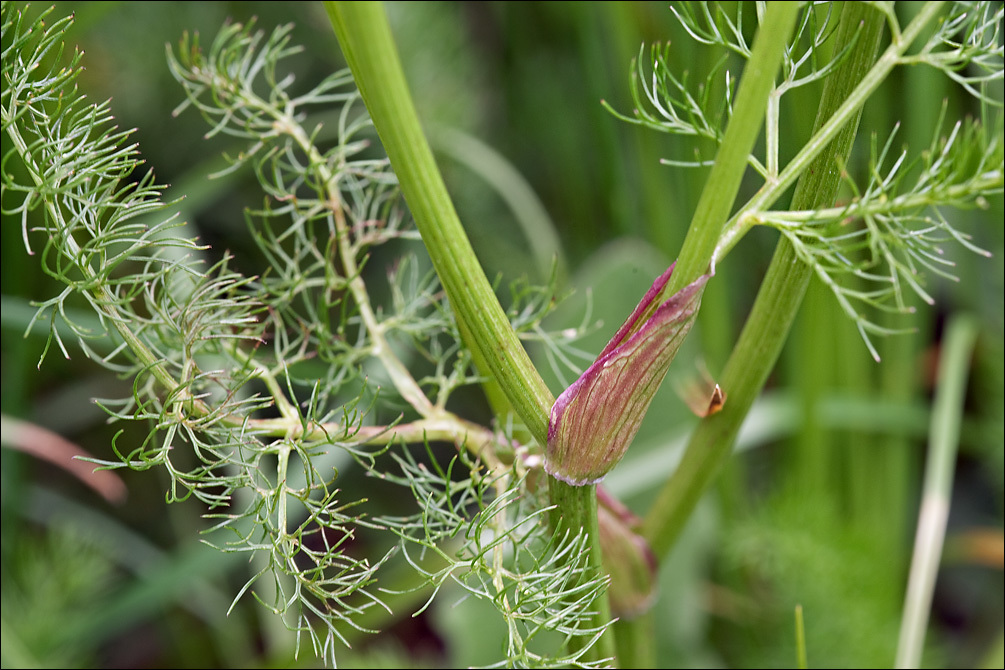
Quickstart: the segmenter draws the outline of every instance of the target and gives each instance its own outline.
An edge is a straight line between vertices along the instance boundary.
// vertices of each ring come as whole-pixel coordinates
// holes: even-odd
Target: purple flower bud
[[[580,486],[598,482],[620,461],[634,437],[653,398],[694,319],[704,287],[711,275],[704,275],[675,294],[657,307],[653,304],[669,280],[675,264],[656,280],[633,312],[590,367],[558,397],[550,413],[545,468],[549,474],[570,484]]]

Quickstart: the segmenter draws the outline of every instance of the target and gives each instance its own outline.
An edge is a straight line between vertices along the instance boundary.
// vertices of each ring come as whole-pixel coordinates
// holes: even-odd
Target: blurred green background
[[[961,282],[931,281],[937,304],[888,325],[915,327],[916,333],[878,341],[883,363],[874,363],[854,328],[824,288],[812,286],[779,365],[739,440],[738,453],[702,503],[661,573],[661,596],[654,616],[661,666],[785,667],[795,663],[793,607],[803,605],[810,665],[845,667],[892,665],[917,513],[935,368],[943,325],[949,316],[966,311],[979,317],[982,328],[971,368],[947,543],[933,608],[925,665],[1001,667],[1003,636],[1003,215],[1000,195],[986,209],[951,213],[955,227],[995,254],[989,260],[950,246]],[[630,112],[628,65],[643,43],[671,40],[674,61],[698,75],[711,61],[679,30],[664,2],[532,3],[388,3],[388,11],[416,102],[469,235],[490,278],[544,280],[555,257],[562,289],[573,293],[552,318],[555,329],[590,323],[595,328],[579,344],[588,363],[679,249],[704,178],[703,171],[664,167],[659,158],[688,156],[688,144],[616,121],[599,102]],[[293,661],[293,639],[265,609],[247,597],[224,615],[251,568],[241,556],[221,554],[199,543],[203,511],[194,500],[166,507],[161,474],[120,472],[129,496],[111,505],[62,470],[6,447],[2,452],[2,661],[4,667],[260,667],[318,665],[308,647]],[[94,101],[108,98],[121,127],[137,127],[135,138],[171,197],[187,196],[176,208],[215,249],[250,250],[242,209],[262,201],[250,171],[210,182],[229,141],[202,139],[207,127],[194,112],[171,116],[183,94],[166,69],[164,46],[195,30],[207,46],[223,22],[256,19],[264,31],[292,20],[303,53],[289,61],[303,87],[344,65],[321,3],[199,2],[57,2],[54,17],[76,14],[67,42],[86,51],[80,85]],[[24,251],[18,220],[2,224],[2,413],[51,429],[101,458],[113,458],[109,443],[118,429],[90,399],[128,393],[128,385],[73,351],[68,361],[55,352],[36,370],[45,337],[22,336],[33,311],[28,301],[50,298],[55,288]],[[714,377],[727,358],[777,240],[775,232],[756,230],[731,253],[706,293],[699,321],[630,452],[605,485],[641,514],[677,458],[694,419],[674,392],[673,384],[707,366]],[[448,591],[420,618],[403,608],[383,635],[354,637],[354,648],[338,654],[341,667],[460,666],[498,661],[503,631],[490,612]],[[934,71],[901,70],[867,106],[853,167],[865,166],[868,132],[884,136],[900,120],[899,140],[914,148],[926,147],[943,98],[952,119],[978,110]],[[816,107],[811,92],[783,103],[785,156],[807,137]],[[554,372],[544,351],[531,351],[556,394],[573,378],[569,371]],[[347,494],[372,495],[372,480],[348,480]],[[484,405],[470,400],[458,410],[485,419]],[[245,273],[259,272],[250,253],[237,256]],[[376,258],[369,268],[380,278],[391,259]]]

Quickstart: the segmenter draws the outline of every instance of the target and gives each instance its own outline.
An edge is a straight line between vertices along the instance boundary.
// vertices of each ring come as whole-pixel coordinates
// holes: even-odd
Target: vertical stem
[[[776,362],[813,270],[798,260],[791,245],[783,239],[779,243],[750,315],[723,373],[722,385],[729,398],[722,411],[703,420],[693,434],[679,467],[660,491],[645,520],[643,533],[658,556],[665,554],[673,544],[702,494],[729,453],[740,425]],[[846,44],[861,30],[857,47],[826,82],[814,127],[820,128],[840,106],[874,63],[885,23],[883,15],[866,3],[845,3],[836,37],[838,46]],[[856,114],[801,176],[792,204],[793,209],[814,209],[832,204],[840,183],[840,175],[833,167],[839,159],[847,159],[856,132],[859,118]]]
[[[796,605],[795,610],[795,629],[797,660],[797,668],[804,669],[808,667],[806,650],[804,622],[803,617],[803,610],[801,605]]]
[[[400,183],[401,189],[459,322],[459,328],[476,360],[485,365],[531,434],[542,445],[547,444],[548,414],[555,401],[520,343],[483,272],[459,220],[418,119],[386,17],[380,2],[325,2],[325,7],[373,122]],[[554,479],[549,479],[549,491],[557,509],[552,526],[586,533],[589,544],[589,568],[583,579],[591,579],[602,574],[596,506],[596,487],[573,487]],[[614,657],[613,635],[608,632],[584,655],[588,661]],[[595,599],[593,627],[605,626],[611,619],[606,593]],[[499,398],[489,390],[497,412]]]
[[[580,582],[585,583],[606,574],[602,565],[597,510],[596,485],[574,486],[553,478],[549,478],[549,494],[556,507],[552,512],[552,525],[558,532],[573,535],[583,530],[589,542],[587,565]],[[614,634],[609,627],[592,648],[588,649],[582,661],[592,661],[616,658]],[[587,627],[600,628],[612,620],[609,600],[605,595],[593,601],[594,613]],[[579,637],[570,641],[570,651],[576,651],[585,644],[587,638]],[[612,667],[617,667],[616,659]]]
[[[799,178],[813,165],[819,166],[817,159],[824,147],[828,145],[850,126],[855,126],[865,104],[894,68],[901,63],[901,58],[911,44],[932,21],[936,20],[944,2],[931,1],[923,4],[917,15],[903,32],[896,37],[873,67],[863,73],[858,85],[848,90],[845,97],[826,123],[816,126],[813,136],[786,165],[784,169],[771,181],[766,183],[742,208],[740,213],[765,211]],[[716,262],[722,259],[756,221],[756,217],[739,216],[733,218],[719,243],[715,255]],[[861,56],[857,46],[850,56],[850,60]],[[838,165],[827,165],[827,169],[837,173]]]
[[[654,626],[652,609],[629,620],[622,619],[615,622],[613,626],[618,654],[618,660],[622,668],[645,668],[656,667],[656,660],[657,646],[653,634]]]
[[[420,124],[404,75],[385,12],[379,2],[326,2],[325,6],[338,39],[373,122],[398,178],[403,194],[464,333],[469,337],[468,346],[480,356],[519,416],[540,444],[546,444],[548,414],[554,399],[530,360],[499,303],[478,261],[457,215]]]
[[[949,324],[944,342],[938,372],[936,396],[932,418],[923,492],[896,659],[896,668],[919,668],[935,581],[941,556],[949,509],[955,463],[970,359],[978,332],[977,325],[972,318],[956,317]]]
[[[776,75],[801,7],[799,3],[774,2],[769,4],[741,80],[732,115],[721,146],[711,169],[679,255],[676,269],[665,290],[665,295],[672,295],[707,271],[724,224],[728,219],[746,169],[749,156],[759,135]]]

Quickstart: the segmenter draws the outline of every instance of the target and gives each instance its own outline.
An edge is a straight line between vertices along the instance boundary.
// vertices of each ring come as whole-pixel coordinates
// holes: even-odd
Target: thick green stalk
[[[750,57],[744,70],[728,127],[713,166],[710,171],[677,260],[676,269],[667,286],[665,296],[672,295],[708,271],[724,223],[728,219],[766,112],[767,104],[787,44],[801,8],[799,3],[774,2],[769,4]]]
[[[360,2],[325,2],[326,9],[361,94],[400,183],[403,194],[464,333],[471,337],[468,346],[478,354],[501,387],[518,415],[541,445],[547,441],[548,412],[555,400],[530,360],[499,303],[478,261],[457,215],[420,124],[404,75],[384,10],[380,3]]]
[[[599,536],[596,485],[574,486],[552,477],[549,477],[549,495],[556,506],[552,513],[551,525],[559,532],[568,532],[573,535],[583,529],[589,539],[588,564],[580,582],[584,583],[606,574],[603,567]],[[596,644],[587,651],[583,660],[597,661],[601,659],[616,658],[613,629],[608,628]],[[609,599],[605,596],[595,600],[593,604],[595,611],[589,625],[592,628],[599,628],[611,621],[611,613]],[[570,651],[575,651],[587,641],[583,638],[573,638],[570,642]],[[616,660],[613,667],[619,666]]]
[[[324,3],[338,39],[373,122],[397,176],[406,201],[459,322],[459,328],[476,361],[486,367],[528,429],[541,446],[547,444],[548,418],[554,399],[520,343],[483,272],[456,213],[418,119],[384,10],[379,3],[329,2]],[[550,478],[549,490],[557,509],[553,522],[557,528],[583,529],[590,541],[588,578],[601,574],[601,557],[598,542],[595,486],[574,487]],[[607,633],[585,654],[585,661],[613,657],[613,634]],[[599,628],[611,619],[606,593],[592,603],[596,611],[591,624]],[[495,396],[494,410],[500,410]]]
[[[646,668],[657,667],[656,660],[657,645],[653,633],[654,628],[653,611],[650,610],[633,619],[620,619],[613,626],[618,655],[618,660],[622,668]]]
[[[729,454],[740,426],[776,361],[811,277],[812,269],[798,260],[791,245],[784,238],[779,244],[744,329],[722,375],[722,385],[728,394],[728,400],[722,411],[703,420],[693,434],[679,467],[663,487],[645,519],[644,534],[658,556],[665,554],[673,544],[705,489]],[[861,30],[856,48],[826,82],[814,127],[821,128],[874,64],[885,22],[883,15],[865,3],[845,3],[835,44],[847,44]],[[840,184],[840,174],[832,167],[848,158],[860,116],[855,115],[801,176],[792,203],[793,209],[814,209],[832,204]]]
[[[938,16],[945,2],[931,1],[925,3],[905,30],[898,34],[874,65],[863,76],[855,88],[849,92],[826,122],[815,129],[813,136],[772,180],[768,181],[740,210],[729,222],[715,252],[715,261],[719,262],[753,225],[758,223],[757,214],[769,209],[807,169],[825,147],[853,120],[857,120],[865,103],[890,74],[894,67],[902,63],[902,57],[913,42]],[[838,173],[839,168],[836,164],[827,166],[828,170]],[[908,203],[891,203],[891,207],[900,207]]]
[[[799,3],[769,3],[763,22],[758,31],[751,56],[744,69],[729,125],[714,164],[709,174],[680,252],[675,270],[664,290],[662,300],[674,294],[711,269],[713,256],[748,164],[748,158],[759,134],[786,45],[792,33],[800,8]],[[619,622],[617,628],[618,658],[631,663],[632,667],[650,667],[655,665],[654,645],[639,645],[638,641],[651,637],[652,617],[641,617],[634,620]],[[662,552],[654,546],[657,557]],[[693,506],[686,509],[689,515]]]

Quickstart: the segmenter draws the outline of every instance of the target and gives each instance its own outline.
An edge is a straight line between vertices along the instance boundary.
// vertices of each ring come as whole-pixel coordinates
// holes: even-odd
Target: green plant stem
[[[796,667],[803,669],[808,668],[807,661],[804,622],[802,605],[796,605],[795,610],[795,628],[796,650],[797,662]]]
[[[748,319],[723,373],[721,383],[729,398],[722,411],[703,420],[691,438],[680,465],[660,491],[644,522],[643,532],[657,556],[662,556],[671,548],[702,494],[728,455],[741,424],[775,364],[812,274],[812,269],[798,260],[791,244],[783,238],[779,243]],[[836,37],[837,48],[851,40],[859,29],[858,46],[826,82],[814,127],[822,127],[870,69],[875,59],[884,25],[884,16],[865,3],[845,3]],[[833,166],[847,160],[858,125],[858,114],[843,127],[803,174],[793,197],[793,208],[811,209],[832,204],[840,184],[840,174]]]
[[[728,219],[762,124],[776,75],[801,7],[799,3],[773,2],[768,5],[764,20],[759,29],[750,59],[745,67],[724,139],[709,174],[678,257],[676,269],[665,290],[665,296],[672,295],[708,271],[724,222]]]
[[[925,635],[938,567],[940,562],[950,504],[955,463],[959,441],[969,364],[978,332],[977,324],[972,317],[958,316],[951,321],[946,331],[938,371],[936,394],[931,421],[930,437],[921,505],[900,633],[895,668],[920,668]]]
[[[326,2],[325,7],[361,94],[400,183],[403,194],[464,333],[470,336],[469,347],[479,353],[521,419],[540,444],[546,444],[548,417],[554,398],[534,367],[509,322],[478,261],[457,215],[420,124],[404,75],[386,16],[380,3]]]
[[[515,222],[524,236],[540,280],[546,280],[554,270],[559,282],[567,277],[566,263],[558,233],[544,206],[531,186],[517,170],[495,150],[472,135],[453,128],[438,127],[430,130],[431,140],[438,153],[450,157],[483,179],[499,196],[511,211]]]
[[[769,181],[730,219],[714,253],[714,261],[719,262],[754,224],[760,223],[758,214],[768,210],[808,167],[814,163],[819,166],[815,159],[833,139],[854,120],[856,124],[864,104],[889,75],[892,69],[903,62],[903,55],[913,42],[932,21],[936,19],[945,3],[933,1],[925,4],[904,31],[896,35],[889,46],[848,93],[825,123],[816,128],[813,136],[777,176]],[[838,163],[825,165],[825,169],[837,174],[840,168]],[[798,207],[793,203],[792,210],[807,209]]]
[[[615,622],[613,626],[619,662],[623,668],[642,668],[657,667],[656,660],[657,645],[653,633],[653,612],[650,610],[632,619],[621,619]]]
[[[602,565],[597,510],[596,485],[574,486],[554,478],[549,478],[549,493],[552,501],[556,506],[552,511],[552,526],[559,532],[568,532],[571,536],[583,529],[589,539],[588,563],[580,581],[586,583],[606,574]],[[587,651],[583,660],[615,659],[615,643],[613,630],[609,627],[601,636],[598,642]],[[596,599],[593,604],[594,611],[588,627],[599,628],[611,621],[611,612],[608,598],[604,596]],[[569,640],[570,651],[576,651],[586,643],[587,639],[582,637],[576,637]]]
[[[459,328],[476,361],[483,362],[521,420],[540,445],[547,444],[548,414],[555,400],[531,362],[498,301],[476,257],[455,210],[418,119],[383,7],[379,3],[329,2],[324,5],[371,118],[400,183],[401,189],[459,323]],[[589,572],[598,576],[601,569],[594,486],[572,487],[550,478],[549,490],[565,528],[587,533],[590,549]],[[612,634],[608,633],[584,654],[589,661],[613,656]],[[604,626],[611,619],[606,593],[595,600],[594,625]]]

